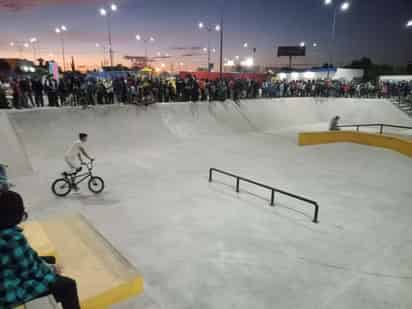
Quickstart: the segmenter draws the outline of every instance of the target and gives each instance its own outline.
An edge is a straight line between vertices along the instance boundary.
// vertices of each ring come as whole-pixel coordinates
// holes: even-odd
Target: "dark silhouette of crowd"
[[[342,97],[377,98],[406,97],[411,95],[412,82],[381,82],[377,83],[356,81],[349,82],[324,80],[294,81],[283,81],[272,79],[262,82],[244,79],[220,80],[198,80],[191,76],[165,79],[143,76],[137,77],[129,75],[125,78],[105,79],[86,78],[85,75],[63,77],[58,81],[49,76],[45,78],[27,78],[13,79],[8,83],[0,80],[0,108],[31,108],[49,106],[55,107],[66,106],[87,106],[119,103],[132,104],[150,104],[159,102],[212,101],[218,100],[223,101],[230,99],[236,101],[243,99],[287,97]]]

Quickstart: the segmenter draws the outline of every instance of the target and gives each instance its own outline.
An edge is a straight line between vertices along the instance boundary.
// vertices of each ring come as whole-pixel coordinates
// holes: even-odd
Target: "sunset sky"
[[[290,0],[286,1],[270,0],[226,0],[224,5],[225,25],[225,58],[244,57],[252,55],[251,48],[257,47],[256,62],[262,65],[278,65],[287,63],[287,59],[277,58],[275,52],[275,45],[296,45],[305,40],[308,46],[308,56],[298,62],[310,65],[318,65],[328,61],[328,48],[331,36],[333,9],[324,5],[322,0]],[[103,59],[103,50],[96,47],[96,43],[107,45],[107,30],[105,19],[99,15],[98,8],[112,3],[99,0],[0,0],[0,57],[13,57],[20,56],[17,47],[11,47],[9,42],[26,42],[32,37],[38,38],[38,56],[48,59],[53,58],[61,62],[61,47],[59,37],[54,31],[57,25],[67,25],[68,31],[65,35],[67,61],[73,55],[77,64],[99,65]],[[219,23],[222,0],[209,0],[205,1],[193,0],[115,0],[119,8],[112,16],[113,32],[113,46],[116,63],[128,63],[123,59],[124,55],[144,56],[144,43],[135,40],[137,32],[144,37],[152,36],[157,40],[149,47],[149,54],[154,57],[158,52],[171,54],[172,58],[161,62],[168,66],[182,62],[187,69],[206,65],[207,60],[206,55],[191,57],[183,57],[184,51],[173,50],[174,47],[207,46],[207,32],[198,30],[197,25],[199,21],[215,25]],[[377,63],[405,64],[408,60],[412,60],[412,30],[405,27],[407,20],[412,19],[412,0],[353,0],[349,12],[338,14],[335,58],[339,64],[363,56],[369,56]],[[212,35],[212,47],[218,48],[218,35],[216,31]],[[33,51],[29,48],[24,51],[25,58],[33,59]],[[250,49],[241,48],[244,41],[248,42]],[[212,62],[218,63],[216,52]],[[317,48],[311,47],[314,42],[318,44]]]

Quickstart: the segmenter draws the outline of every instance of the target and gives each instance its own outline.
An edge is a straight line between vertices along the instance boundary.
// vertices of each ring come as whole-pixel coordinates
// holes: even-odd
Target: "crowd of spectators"
[[[72,77],[67,77],[58,81],[49,76],[44,79],[37,78],[31,79],[15,79],[8,83],[0,81],[0,108],[30,108],[47,106],[83,106],[119,103],[132,104],[149,104],[158,102],[209,101],[230,99],[236,101],[247,98],[302,97],[344,97],[377,98],[404,97],[411,95],[412,82],[378,82],[380,83],[354,81],[350,82],[325,80],[293,81],[283,81],[272,79],[262,82],[251,80],[197,80],[189,75],[183,79],[178,77],[166,79],[128,76],[124,79],[93,79],[82,76]]]

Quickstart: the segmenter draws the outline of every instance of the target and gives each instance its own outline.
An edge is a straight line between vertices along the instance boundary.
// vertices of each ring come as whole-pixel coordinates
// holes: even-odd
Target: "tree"
[[[369,81],[374,81],[378,79],[380,75],[394,74],[396,70],[393,66],[385,64],[380,65],[376,64],[374,64],[372,60],[370,58],[366,57],[362,57],[362,58],[355,60],[353,60],[351,64],[345,67],[348,68],[359,69],[363,69],[364,71],[364,80]]]

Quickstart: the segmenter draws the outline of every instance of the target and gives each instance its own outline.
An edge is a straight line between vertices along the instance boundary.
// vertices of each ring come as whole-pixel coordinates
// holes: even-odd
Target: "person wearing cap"
[[[13,308],[17,305],[24,304],[38,298],[52,294],[57,302],[61,303],[64,309],[80,309],[76,283],[73,279],[65,277],[61,275],[61,267],[50,265],[33,250],[22,232],[23,230],[17,225],[26,220],[28,216],[25,210],[23,199],[18,193],[11,191],[2,191],[0,194],[0,308],[5,309]],[[51,262],[55,262],[55,258],[50,257],[46,259]]]

